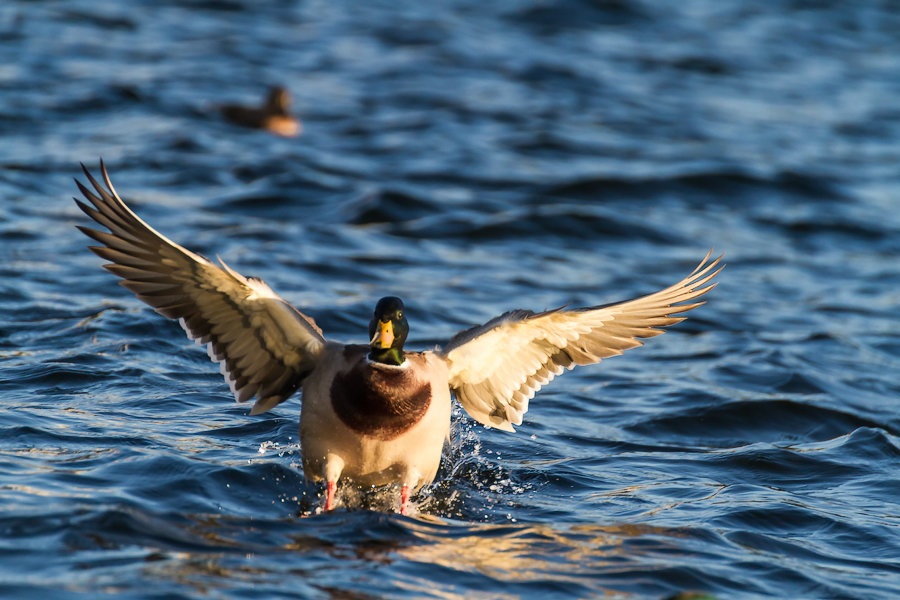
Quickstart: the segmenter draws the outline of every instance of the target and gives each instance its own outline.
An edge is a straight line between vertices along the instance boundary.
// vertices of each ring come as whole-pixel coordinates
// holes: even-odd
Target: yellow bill
[[[394,339],[393,325],[391,321],[379,321],[379,326],[372,341],[372,345],[381,349],[386,349],[392,346]]]

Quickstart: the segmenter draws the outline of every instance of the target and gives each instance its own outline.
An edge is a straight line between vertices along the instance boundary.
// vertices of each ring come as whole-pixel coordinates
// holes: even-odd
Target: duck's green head
[[[379,300],[375,308],[373,317],[369,324],[370,350],[369,356],[371,360],[388,364],[399,365],[404,362],[403,347],[407,337],[409,329],[402,300],[396,297],[390,296]]]

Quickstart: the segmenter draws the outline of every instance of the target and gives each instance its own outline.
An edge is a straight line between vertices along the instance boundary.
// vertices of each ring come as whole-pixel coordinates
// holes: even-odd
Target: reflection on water
[[[378,571],[393,584],[412,595],[437,593],[446,598],[465,597],[468,591],[487,585],[508,589],[508,593],[492,592],[492,597],[520,597],[520,590],[528,588],[585,595],[614,593],[596,584],[599,576],[607,572],[612,582],[627,562],[645,560],[652,563],[668,553],[679,553],[677,538],[686,537],[683,531],[642,525],[556,527],[548,525],[471,525],[429,517],[413,519],[375,513],[338,511],[334,514],[297,521],[257,521],[227,517],[194,516],[183,522],[184,531],[173,536],[195,535],[195,544],[207,549],[190,552],[167,551],[145,555],[144,576],[148,579],[177,582],[205,594],[239,582],[249,585],[272,585],[278,577],[319,574],[330,571],[335,585],[314,585],[315,589],[328,590],[329,597],[379,597],[363,573]],[[436,581],[421,572],[443,573]],[[108,539],[104,544],[117,546]]]
[[[576,581],[591,577],[586,571],[614,566],[626,551],[622,538],[645,536],[671,536],[672,532],[647,526],[626,525],[620,526],[601,526],[581,525],[559,530],[548,525],[497,526],[491,525],[465,529],[464,533],[444,527],[428,529],[411,527],[423,542],[398,549],[398,553],[413,561],[421,561],[455,570],[474,572],[502,581],[524,582],[541,580],[547,578]]]

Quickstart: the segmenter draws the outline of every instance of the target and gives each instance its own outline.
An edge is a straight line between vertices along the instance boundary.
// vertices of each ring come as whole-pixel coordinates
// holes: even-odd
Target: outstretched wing
[[[258,397],[251,414],[265,412],[293,394],[312,370],[325,340],[321,331],[312,320],[280,297],[260,279],[243,277],[223,263],[221,267],[173,242],[153,229],[130,210],[114,190],[102,160],[101,172],[106,187],[101,186],[82,164],[82,168],[94,191],[75,180],[81,192],[93,207],[75,199],[78,206],[97,223],[108,229],[109,233],[79,226],[80,231],[104,245],[89,248],[108,262],[104,267],[124,280],[119,282],[165,317],[178,320],[191,339],[205,345],[212,360],[217,361],[237,401],[241,402]]]
[[[566,369],[594,363],[642,344],[638,338],[648,338],[665,332],[655,327],[672,325],[687,318],[672,316],[695,308],[704,302],[683,304],[704,294],[716,285],[707,283],[723,268],[715,269],[722,257],[709,262],[711,250],[691,274],[674,285],[644,297],[616,304],[569,310],[557,309],[537,314],[522,310],[508,312],[482,325],[457,334],[441,353],[448,363],[450,387],[467,413],[482,424],[509,431],[521,423],[529,401],[540,388]]]

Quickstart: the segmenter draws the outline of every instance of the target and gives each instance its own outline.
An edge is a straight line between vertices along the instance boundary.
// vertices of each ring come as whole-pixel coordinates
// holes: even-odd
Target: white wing
[[[312,320],[280,297],[261,280],[243,277],[223,263],[221,267],[171,241],[153,229],[128,208],[115,191],[101,160],[101,171],[106,187],[102,187],[82,165],[84,172],[97,194],[76,180],[78,187],[94,208],[75,199],[80,208],[97,223],[109,229],[109,233],[78,226],[81,231],[104,245],[89,247],[99,256],[112,262],[106,268],[123,279],[120,283],[165,317],[178,320],[193,340],[206,345],[211,359],[217,361],[237,401],[242,402],[256,396],[257,400],[250,414],[265,412],[292,395],[315,366],[317,357],[325,342],[321,331]]]
[[[450,387],[467,413],[484,425],[510,431],[521,422],[529,401],[540,388],[566,369],[594,363],[642,344],[638,338],[648,338],[665,332],[655,327],[672,325],[687,318],[670,316],[690,310],[704,303],[677,304],[695,299],[713,288],[715,284],[706,285],[722,268],[714,270],[722,256],[708,263],[711,251],[691,274],[674,285],[644,297],[616,304],[569,310],[557,309],[537,314],[522,310],[508,312],[482,325],[457,334],[441,353],[448,363]]]

